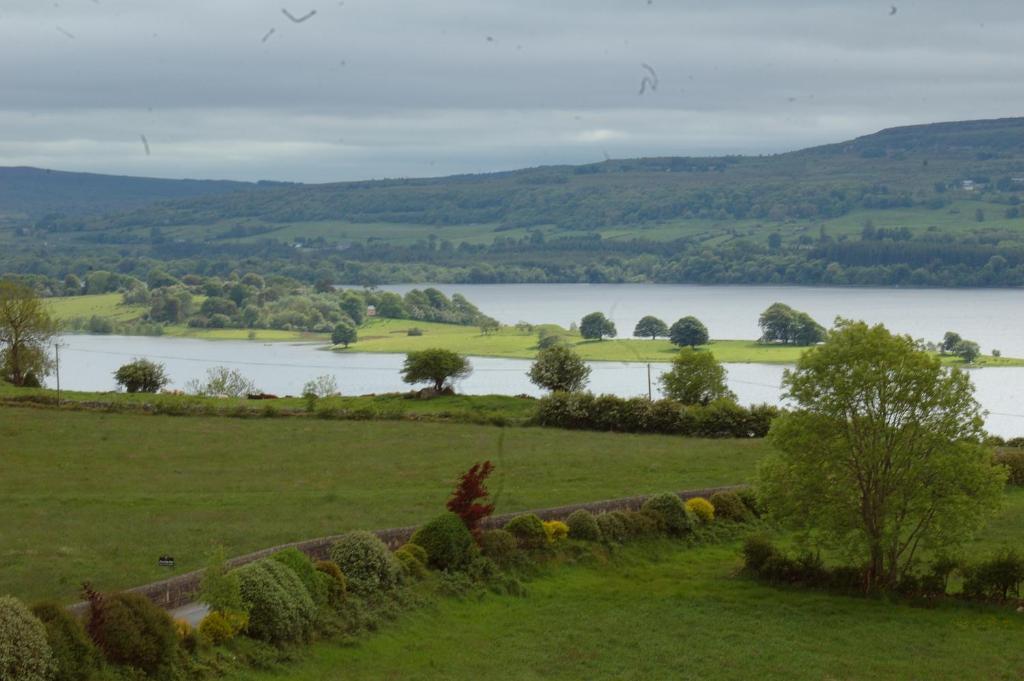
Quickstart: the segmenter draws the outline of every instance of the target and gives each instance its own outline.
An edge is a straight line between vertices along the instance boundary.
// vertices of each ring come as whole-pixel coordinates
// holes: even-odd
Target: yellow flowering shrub
[[[685,502],[686,508],[691,512],[704,524],[710,523],[714,517],[714,506],[708,500],[701,497],[695,497]]]
[[[553,521],[543,521],[544,530],[549,543],[555,543],[565,540],[569,534],[569,528],[567,524],[561,521],[553,520]]]

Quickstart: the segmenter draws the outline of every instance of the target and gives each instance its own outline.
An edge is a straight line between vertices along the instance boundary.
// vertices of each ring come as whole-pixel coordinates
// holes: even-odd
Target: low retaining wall
[[[639,510],[648,497],[644,495],[610,500],[581,503],[536,510],[528,510],[488,517],[482,524],[485,529],[500,528],[515,516],[525,513],[534,513],[543,520],[563,520],[574,511],[584,509],[596,514],[618,510]],[[198,570],[157,582],[129,589],[126,591],[142,594],[161,607],[170,610],[190,603],[198,589],[204,570]],[[296,548],[315,560],[327,559],[332,546],[343,534],[279,545],[227,560],[228,567],[237,567],[267,557],[286,548]],[[376,530],[374,533],[393,550],[407,542],[418,526]],[[677,493],[683,501],[696,497],[708,497],[718,491],[732,491],[743,488],[743,484],[681,491]],[[87,602],[78,602],[67,608],[75,614],[84,615],[88,607]]]

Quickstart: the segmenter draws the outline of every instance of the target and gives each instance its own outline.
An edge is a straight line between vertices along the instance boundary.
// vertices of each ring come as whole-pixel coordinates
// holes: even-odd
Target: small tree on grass
[[[953,352],[967,363],[971,363],[980,356],[981,352],[979,344],[965,339],[958,342],[953,348]]]
[[[881,325],[870,327],[862,322],[841,322],[825,344],[808,351],[784,377],[785,395],[796,407],[774,420],[769,436],[774,449],[760,472],[764,498],[770,500],[770,514],[797,525],[810,538],[839,551],[866,569],[865,582],[869,587],[891,588],[913,565],[920,552],[953,549],[970,537],[999,506],[1006,472],[992,463],[992,452],[982,445],[983,423],[968,374],[956,369],[945,371],[938,358],[916,348],[911,337],[893,335]]]
[[[642,318],[636,325],[633,332],[633,336],[639,338],[644,338],[649,337],[653,340],[660,336],[661,337],[668,336],[669,330],[665,322],[654,316],[649,315]]]
[[[440,393],[448,384],[472,374],[472,367],[467,358],[450,350],[436,348],[408,353],[405,360],[402,371],[402,377],[404,381],[411,384],[424,383],[432,383],[435,390]]]
[[[46,349],[50,340],[57,331],[58,325],[49,313],[43,300],[30,288],[19,283],[8,281],[0,281],[0,379],[6,380],[16,386],[36,387],[49,372],[53,366]]]
[[[549,391],[578,392],[585,387],[592,371],[573,349],[563,346],[555,346],[541,350],[538,354],[527,375],[534,384]]]
[[[583,338],[591,340],[601,340],[605,337],[613,338],[618,334],[614,323],[610,320],[601,312],[593,312],[583,317],[579,326],[579,331]]]
[[[332,331],[331,340],[334,345],[342,344],[346,348],[351,344],[357,342],[357,330],[352,324],[345,322],[339,322]]]
[[[699,320],[692,316],[687,316],[676,321],[669,330],[669,335],[670,341],[677,346],[686,346],[693,347],[707,344],[709,340],[709,334],[705,325]]]
[[[136,359],[131,362],[120,367],[114,374],[115,381],[129,393],[156,393],[169,383],[169,378],[166,374],[164,365],[144,359]]]
[[[493,504],[483,503],[489,496],[489,492],[486,486],[486,480],[494,470],[494,466],[489,460],[481,463],[476,463],[460,477],[458,484],[446,504],[447,509],[461,518],[463,522],[479,543],[481,532],[479,525],[481,521],[492,514],[495,508]]]
[[[706,405],[713,401],[724,398],[736,398],[725,384],[726,371],[710,352],[693,350],[693,348],[683,348],[677,354],[670,370],[662,375],[659,380],[665,395],[669,398],[685,404],[693,405],[698,404]]]

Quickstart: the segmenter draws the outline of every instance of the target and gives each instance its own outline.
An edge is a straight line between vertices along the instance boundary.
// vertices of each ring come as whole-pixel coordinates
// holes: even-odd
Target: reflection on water
[[[408,389],[398,375],[405,355],[327,352],[315,344],[264,343],[244,341],[205,341],[196,339],[73,335],[62,338],[61,387],[72,390],[115,390],[113,375],[118,366],[138,356],[164,363],[172,380],[171,388],[182,388],[190,379],[202,377],[210,366],[222,365],[237,368],[253,380],[261,390],[280,395],[298,395],[307,380],[323,374],[334,374],[343,393],[351,395],[400,391]],[[1024,435],[1024,368],[982,369],[972,373],[980,403],[991,412],[986,424],[990,431],[1007,436]],[[477,394],[542,394],[526,377],[529,360],[474,357],[474,373],[459,384],[460,393]],[[778,402],[783,366],[756,364],[728,364],[729,384],[742,403]],[[648,364],[637,363],[594,362],[589,388],[595,392],[631,396],[648,394]],[[658,395],[657,377],[666,369],[666,364],[651,364],[652,393]]]

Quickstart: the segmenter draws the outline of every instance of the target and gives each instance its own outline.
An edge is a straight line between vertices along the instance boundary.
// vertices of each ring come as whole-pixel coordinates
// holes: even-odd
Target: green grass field
[[[458,474],[477,461],[491,458],[499,468],[491,488],[497,493],[499,512],[678,489],[749,481],[767,446],[759,440],[694,440],[675,437],[431,423],[154,416],[0,407],[0,590],[30,601],[50,597],[73,601],[83,580],[91,580],[103,589],[135,586],[173,574],[155,565],[160,553],[174,554],[181,573],[202,566],[210,549],[221,544],[232,556],[281,543],[337,533],[354,528],[370,529],[416,524],[440,512]]]
[[[626,548],[609,562],[550,569],[546,575],[527,584],[527,598],[489,595],[479,600],[443,600],[434,607],[411,613],[351,646],[321,644],[300,655],[300,662],[272,671],[229,674],[229,681],[294,681],[414,679],[418,681],[478,679],[482,678],[624,680],[678,679],[728,681],[779,680],[959,681],[963,679],[1009,680],[1024,677],[1024,617],[1013,610],[948,604],[930,610],[889,602],[767,586],[740,575],[739,542],[685,549],[667,542]],[[1018,494],[1017,523],[1024,517],[1024,494]]]
[[[147,307],[142,305],[123,305],[123,295],[119,293],[102,294],[51,298],[45,299],[51,314],[57,319],[62,321],[80,317],[89,318],[93,316],[103,317],[115,322],[129,322],[137,320],[148,311]]]

